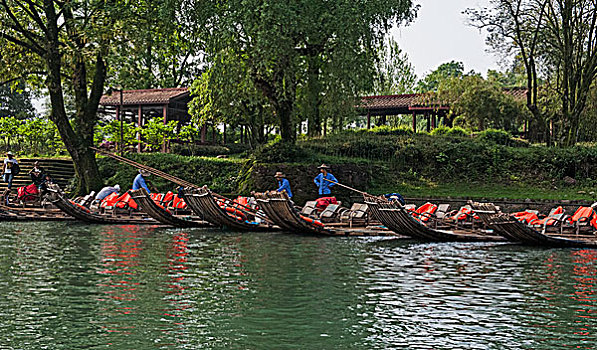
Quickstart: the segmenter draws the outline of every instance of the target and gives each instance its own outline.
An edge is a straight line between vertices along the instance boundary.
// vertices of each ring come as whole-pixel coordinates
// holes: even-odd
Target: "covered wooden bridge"
[[[412,115],[412,125],[413,131],[417,132],[417,118],[420,116],[426,120],[426,131],[430,131],[438,126],[442,117],[444,118],[445,125],[451,108],[447,102],[438,100],[434,93],[420,93],[416,94],[382,95],[361,97],[361,102],[357,107],[360,114],[367,116],[367,129],[371,128],[372,117],[379,117],[378,125],[385,125],[387,116],[406,115]],[[526,98],[527,89],[523,88],[513,88],[511,89],[505,89],[504,93],[511,95],[516,99],[522,99]]]

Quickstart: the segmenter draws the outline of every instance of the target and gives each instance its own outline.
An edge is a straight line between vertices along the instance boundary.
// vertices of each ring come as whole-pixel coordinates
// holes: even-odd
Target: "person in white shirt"
[[[6,154],[7,158],[4,159],[3,168],[3,181],[7,183],[7,189],[11,190],[13,180],[15,175],[17,175],[18,171],[18,161],[14,158],[14,154],[9,151]]]

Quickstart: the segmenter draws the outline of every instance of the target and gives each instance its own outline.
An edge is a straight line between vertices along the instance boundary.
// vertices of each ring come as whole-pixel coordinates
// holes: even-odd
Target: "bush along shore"
[[[274,189],[277,185],[272,175],[277,171],[283,171],[290,181],[298,204],[318,195],[312,179],[318,174],[317,166],[323,163],[330,165],[334,174],[343,183],[372,194],[399,192],[408,197],[433,197],[511,199],[594,200],[594,189],[597,184],[597,147],[584,145],[568,148],[550,148],[540,145],[530,145],[501,131],[489,130],[474,136],[462,131],[443,130],[434,134],[414,133],[405,129],[378,128],[373,130],[348,131],[323,138],[298,141],[296,145],[275,142],[241,154],[231,154],[224,158],[162,154],[128,154],[130,158],[195,183],[207,185],[215,191],[226,194],[248,194],[252,191]],[[101,173],[108,183],[129,187],[136,170],[107,158],[99,161]],[[152,179],[159,190],[171,189],[172,185],[161,179]],[[354,193],[337,188],[335,194],[347,201]]]

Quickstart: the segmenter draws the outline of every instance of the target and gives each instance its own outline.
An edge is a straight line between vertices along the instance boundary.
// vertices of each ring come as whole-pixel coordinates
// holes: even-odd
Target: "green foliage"
[[[416,14],[417,7],[411,0],[371,1],[356,4],[352,1],[303,0],[296,2],[273,2],[261,0],[231,0],[221,1],[212,0],[199,2],[198,11],[207,15],[211,25],[207,43],[208,68],[222,77],[228,89],[240,83],[243,87],[245,80],[250,80],[250,91],[257,91],[273,110],[284,142],[294,142],[297,108],[303,98],[308,101],[307,106],[316,107],[309,110],[313,121],[320,124],[323,119],[317,120],[318,106],[333,120],[335,128],[342,124],[342,114],[338,113],[342,106],[351,106],[360,93],[371,89],[377,50],[394,24],[410,21]],[[225,104],[215,104],[213,97],[202,101],[203,106],[210,104],[221,106]],[[232,102],[239,105],[246,101],[245,95],[241,95]],[[213,113],[218,108],[208,108]]]
[[[133,160],[171,174],[198,185],[207,185],[213,190],[220,193],[234,193],[238,186],[239,174],[242,164],[238,160],[195,157],[186,157],[177,155],[160,153],[127,154],[126,157]],[[98,164],[100,173],[106,184],[111,185],[118,184],[124,189],[131,188],[134,177],[138,174],[137,169],[109,158],[98,158]],[[178,186],[154,175],[147,178],[161,191],[173,190]]]
[[[64,147],[57,130],[56,126],[47,119],[39,118],[20,120],[14,117],[0,117],[0,136],[2,148],[23,154],[40,155],[47,155],[51,156],[60,154],[65,151]]]
[[[421,80],[417,83],[417,92],[423,93],[430,92],[437,92],[441,84],[448,80],[456,78],[460,78],[464,76],[464,64],[461,62],[452,61],[447,63],[441,64],[438,68],[427,75]]]
[[[392,127],[384,125],[382,126],[378,126],[373,128],[369,130],[362,129],[362,132],[370,133],[380,135],[393,135],[397,136],[408,135],[412,135],[413,133],[412,129],[405,127]]]
[[[35,115],[35,111],[31,102],[31,94],[25,86],[24,82],[18,81],[14,85],[8,84],[0,84],[0,117],[6,117],[13,116],[19,119],[24,119],[33,117]]]
[[[271,163],[269,164],[282,163],[303,162],[316,161],[313,152],[306,148],[290,143],[278,141],[270,143],[259,148],[253,153],[253,158],[256,163]]]
[[[451,128],[444,126],[439,126],[431,131],[430,134],[430,135],[437,136],[443,136],[447,135]]]
[[[492,129],[487,129],[477,134],[477,138],[482,141],[494,143],[500,145],[508,145],[511,143],[512,135],[506,131],[502,130]]]
[[[470,136],[470,132],[467,130],[461,127],[456,126],[454,127],[449,129],[446,134],[447,136],[456,137],[466,137]]]
[[[175,144],[171,146],[171,152],[178,155],[187,156],[194,156],[205,157],[223,155],[229,155],[235,153],[239,153],[243,151],[247,150],[247,148],[242,146],[236,147],[231,148],[226,146],[204,145],[186,144]]]
[[[177,121],[170,121],[165,124],[162,118],[158,117],[153,118],[148,120],[141,130],[141,132],[144,142],[153,150],[158,150],[166,144],[171,139],[175,136],[175,130],[178,123]]]
[[[397,42],[390,38],[380,50],[378,63],[376,65],[376,70],[377,74],[372,92],[377,95],[385,95],[413,93],[417,82],[417,77],[413,66],[409,61],[408,55],[400,49]]]
[[[118,143],[120,142],[120,123],[118,120],[114,120],[104,125],[97,125],[94,137],[96,144],[106,141]],[[129,123],[123,122],[122,127],[122,131],[123,141],[126,146],[135,145],[139,143],[137,139],[137,133],[142,129],[135,126],[135,123]]]

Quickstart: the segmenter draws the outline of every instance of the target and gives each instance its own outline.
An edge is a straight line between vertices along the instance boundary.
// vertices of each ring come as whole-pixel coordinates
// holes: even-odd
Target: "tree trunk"
[[[55,124],[60,134],[62,140],[73,161],[78,181],[75,195],[87,193],[93,190],[97,190],[102,186],[102,182],[95,159],[95,153],[88,147],[93,146],[94,129],[97,119],[97,110],[102,93],[106,74],[106,68],[102,57],[98,53],[90,98],[87,97],[87,75],[84,62],[82,57],[75,57],[72,75],[76,109],[74,121],[76,132],[71,125],[65,109],[64,100],[64,91],[62,87],[62,59],[59,48],[57,16],[52,1],[44,1],[44,6],[48,21],[47,42],[45,59],[48,70],[48,74],[46,83],[49,91],[51,106],[51,113],[50,118]],[[66,11],[65,18],[73,15]]]
[[[296,140],[296,137],[294,127],[294,123],[292,122],[292,118],[293,102],[286,100],[280,102],[275,109],[277,115],[280,123],[280,130],[282,141],[292,143]]]
[[[308,57],[307,82],[306,86],[307,102],[306,110],[307,112],[308,128],[307,132],[309,136],[315,136],[313,137],[321,136],[321,125],[320,108],[321,100],[320,96],[321,92],[321,85],[319,80],[320,70],[320,64],[319,57]]]

